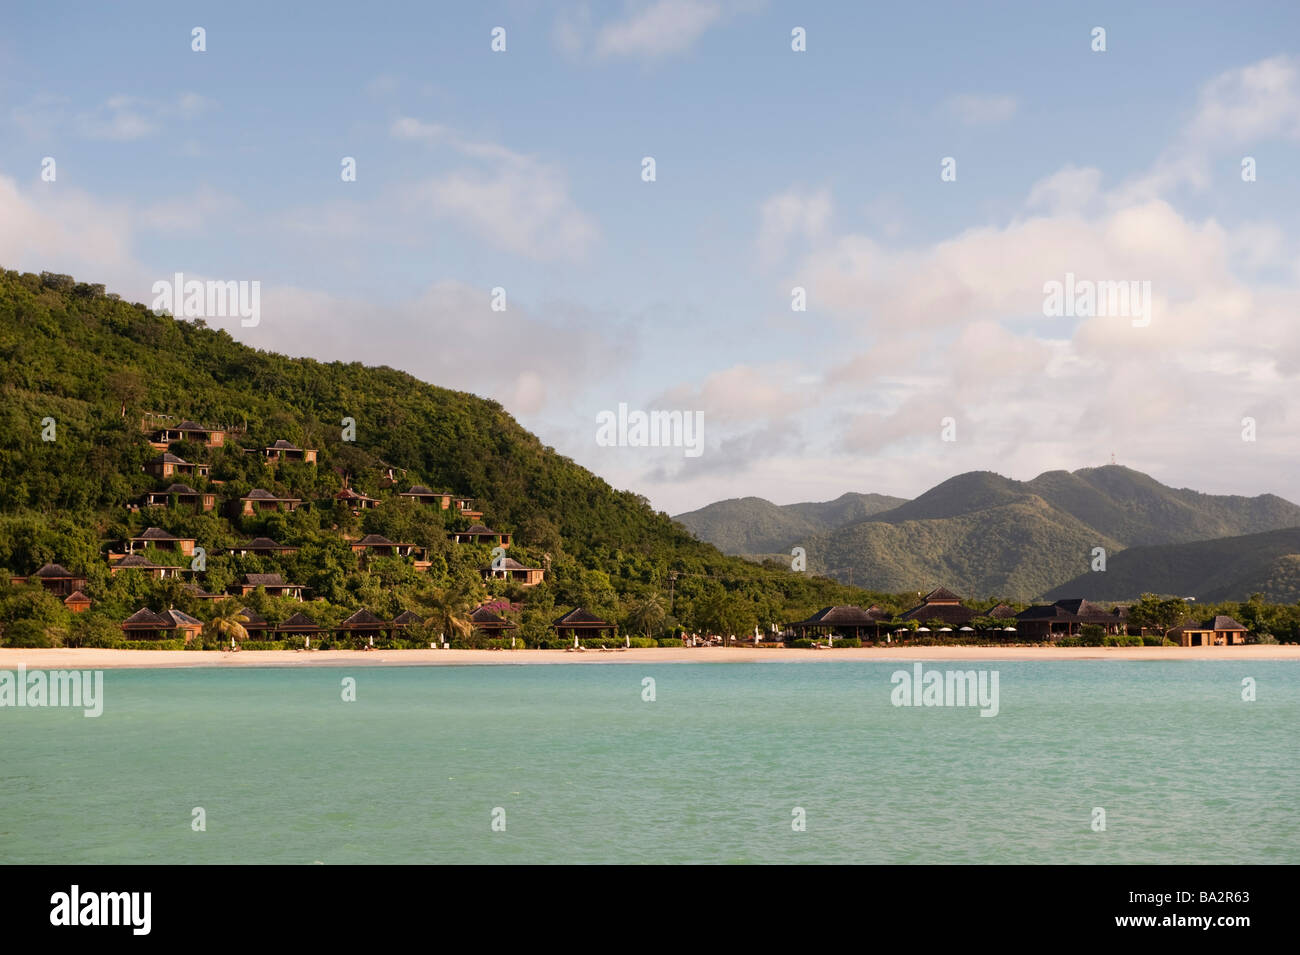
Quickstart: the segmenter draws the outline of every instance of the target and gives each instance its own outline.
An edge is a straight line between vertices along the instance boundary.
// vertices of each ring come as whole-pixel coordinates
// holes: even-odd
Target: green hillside
[[[869,517],[904,503],[904,499],[878,494],[846,493],[832,502],[813,502],[779,505],[758,497],[731,499],[714,503],[698,510],[678,515],[673,518],[702,540],[710,542],[726,553],[741,555],[788,555],[793,546],[804,543],[807,538]]]
[[[1268,602],[1294,604],[1300,601],[1300,527],[1247,535],[1172,545],[1134,547],[1108,560],[1105,572],[1086,572],[1048,591],[1047,600],[1082,596],[1093,600],[1128,600],[1147,592],[1195,598],[1199,601],[1244,601],[1257,592]]]
[[[310,605],[253,594],[251,604],[274,623],[303,608],[328,624],[363,606],[386,620],[404,608],[424,614],[495,597],[533,642],[544,639],[548,622],[578,604],[635,632],[665,633],[674,625],[745,634],[756,624],[798,618],[825,604],[871,602],[873,595],[825,580],[728,558],[652,509],[643,498],[610,485],[541,443],[495,402],[428,384],[392,368],[294,358],[248,348],[223,331],[151,313],[144,305],[122,302],[67,277],[0,272],[0,568],[24,576],[49,560],[87,577],[92,610],[71,619],[62,604],[33,585],[7,588],[0,597],[0,621],[9,639],[109,638],[111,627],[143,605],[207,615],[213,605],[192,599],[179,581],[152,581],[134,570],[109,577],[107,551],[150,525],[197,538],[208,554],[207,571],[192,580],[212,593],[226,590],[245,572],[279,572],[310,589]],[[133,513],[127,507],[165,484],[142,470],[157,454],[141,431],[142,417],[151,411],[233,430],[225,449],[176,444],[170,451],[190,462],[211,463],[211,477],[180,479],[225,501],[260,486],[310,503],[294,513],[237,519],[161,507]],[[395,496],[414,483],[475,498],[488,526],[515,534],[509,556],[549,571],[546,583],[534,588],[481,580],[491,548],[449,543],[446,533],[468,522]],[[368,532],[429,548],[433,567],[419,574],[403,558],[380,559],[363,568],[344,540]],[[320,451],[319,465],[284,464],[274,469],[256,452],[280,439]],[[301,548],[290,558],[238,557],[220,551],[259,534]],[[332,499],[345,482],[382,502],[358,515]],[[344,440],[343,419],[355,421],[355,441]],[[13,628],[7,624],[32,620],[42,626]]]
[[[794,523],[783,511],[784,525],[757,519],[772,514],[753,507],[705,508],[694,515],[712,515],[709,522],[679,520],[727,552],[747,553],[738,542],[786,540],[769,552],[786,554],[794,543],[806,547],[810,570],[883,591],[924,591],[940,584],[970,596],[1000,595],[1030,601],[1049,591],[1064,596],[1090,596],[1068,590],[1079,574],[1088,574],[1093,547],[1105,547],[1112,571],[1119,552],[1135,546],[1177,544],[1250,534],[1300,526],[1300,507],[1274,495],[1252,497],[1208,495],[1186,489],[1173,489],[1131,469],[1113,465],[1070,472],[1052,471],[1024,483],[985,471],[960,474],[893,508],[879,510],[858,521],[816,530]],[[1212,561],[1178,577],[1189,596],[1197,573],[1212,575],[1217,569]],[[1165,589],[1153,580],[1117,597]],[[1241,577],[1240,586],[1253,579],[1249,592],[1262,589],[1265,576]],[[1286,568],[1260,568],[1258,573],[1285,576]]]

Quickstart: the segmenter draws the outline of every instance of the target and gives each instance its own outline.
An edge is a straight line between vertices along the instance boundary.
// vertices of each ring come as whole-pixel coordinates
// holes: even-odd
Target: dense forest
[[[456,646],[491,642],[468,626],[469,611],[483,604],[519,625],[516,633],[527,646],[559,646],[550,623],[573,607],[583,607],[646,644],[686,631],[747,635],[836,604],[877,605],[896,614],[914,605],[919,594],[870,592],[769,561],[759,564],[720,553],[636,495],[616,489],[526,432],[497,402],[427,384],[395,369],[281,356],[243,346],[223,331],[153,312],[66,276],[0,271],[0,570],[0,642],[12,646],[123,646],[122,621],[141,608],[184,611],[209,625],[196,645],[211,646],[228,634],[232,608],[246,605],[274,625],[302,611],[328,629],[362,607],[385,621],[410,610],[428,622],[410,633],[412,646],[442,633]],[[466,517],[397,496],[415,483],[474,499],[488,526],[514,535],[509,557],[546,570],[545,582],[533,587],[482,578],[493,558],[491,546],[451,543],[448,533],[468,526]],[[159,454],[143,429],[153,414],[227,430],[226,445],[217,449],[178,440],[168,450],[187,462],[211,465],[208,475],[161,479],[144,470]],[[111,573],[108,555],[152,525],[198,542],[207,555],[201,572],[173,553],[148,548],[142,553],[155,564],[181,567],[177,577],[159,580],[135,569]],[[1300,609],[1254,601],[1198,607],[1197,614],[1224,612],[1282,640],[1300,639]],[[36,583],[9,584],[50,561],[85,579],[90,608],[78,614]],[[277,573],[306,589],[305,602],[255,591],[242,599],[212,601],[195,592],[228,593],[244,574]],[[306,502],[294,512],[229,517],[222,504],[257,487]],[[348,543],[371,533],[425,548],[431,565],[423,572],[406,557],[362,559]],[[145,495],[176,481],[216,495],[217,510],[139,506]],[[319,451],[318,463],[270,463],[260,452],[280,440]],[[281,557],[240,556],[228,550],[261,535],[297,549]],[[345,485],[379,500],[379,506],[357,512],[334,497]],[[1180,606],[1149,598],[1163,627]],[[981,614],[1000,601],[991,596],[966,602]]]
[[[552,621],[576,605],[618,625],[621,632],[660,638],[682,629],[741,634],[806,615],[827,604],[898,601],[813,576],[722,555],[632,493],[620,491],[540,442],[495,402],[430,385],[392,368],[287,357],[250,348],[203,323],[158,315],[66,276],[2,271],[0,286],[0,567],[7,571],[0,599],[0,625],[5,643],[114,643],[123,637],[118,625],[135,610],[176,608],[206,621],[217,612],[186,585],[223,593],[244,574],[276,572],[307,589],[307,603],[255,593],[243,601],[274,624],[301,610],[328,626],[363,607],[386,621],[404,609],[441,621],[453,633],[469,609],[487,601],[518,625],[528,645],[547,645]],[[181,508],[130,509],[148,493],[172,483],[147,474],[143,467],[158,456],[141,427],[148,414],[163,414],[229,430],[226,447],[212,449],[180,441],[169,450],[187,462],[211,464],[207,477],[175,477],[201,492],[215,491],[219,509],[207,514]],[[446,534],[468,522],[396,495],[415,483],[473,498],[487,525],[514,534],[510,557],[547,571],[545,583],[531,588],[481,578],[492,559],[491,547],[450,543]],[[108,552],[153,525],[196,541],[207,552],[206,571],[157,581],[136,570],[109,574]],[[48,561],[86,577],[91,609],[76,615],[36,585],[9,586],[8,575],[28,575]],[[404,557],[359,561],[346,542],[369,532],[427,548],[433,566],[418,573]],[[258,487],[307,502],[295,512],[228,519],[220,504]],[[281,439],[319,451],[318,464],[269,464],[258,451]],[[299,549],[279,558],[230,555],[223,550],[258,535]],[[382,502],[359,515],[333,498],[345,484]],[[146,551],[157,564],[181,564],[173,555]]]

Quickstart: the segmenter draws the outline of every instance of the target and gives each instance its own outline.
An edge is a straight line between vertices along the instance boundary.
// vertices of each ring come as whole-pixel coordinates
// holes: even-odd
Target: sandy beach
[[[657,648],[575,652],[521,649],[510,651],[467,650],[283,651],[184,651],[75,648],[39,649],[0,648],[0,669],[13,669],[21,664],[30,669],[81,669],[211,667],[505,665],[623,663],[628,664],[866,661],[1091,661],[1214,660],[1229,661],[1300,660],[1300,644],[1220,647],[1129,647],[1119,648],[1043,647],[919,647],[851,648],[828,650],[740,647],[732,648]]]

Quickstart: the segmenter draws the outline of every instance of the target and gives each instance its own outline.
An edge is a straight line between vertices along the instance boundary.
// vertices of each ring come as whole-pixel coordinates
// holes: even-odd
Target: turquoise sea
[[[890,675],[910,663],[838,662],[810,663],[105,670],[105,711],[97,720],[68,709],[0,709],[0,861],[7,863],[1213,863],[1300,862],[1300,664],[1292,662],[927,662],[926,671],[978,667],[999,671],[1000,713],[985,719],[974,708],[894,707]],[[1257,701],[1242,702],[1242,679],[1256,681]],[[356,702],[342,701],[343,678],[356,679]],[[195,806],[206,812],[206,832],[191,829]],[[1092,830],[1094,807],[1105,809],[1105,832]],[[654,679],[655,701],[642,700],[645,677]],[[806,814],[806,831],[792,828],[796,806]]]

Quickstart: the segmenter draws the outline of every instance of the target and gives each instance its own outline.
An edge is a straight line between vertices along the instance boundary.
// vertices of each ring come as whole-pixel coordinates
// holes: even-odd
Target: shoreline
[[[567,652],[563,650],[336,650],[318,651],[278,650],[240,652],[79,648],[0,648],[0,670],[12,670],[23,664],[27,669],[216,668],[267,667],[521,665],[622,663],[631,664],[876,661],[1031,662],[1062,661],[1099,661],[1140,662],[1185,660],[1233,662],[1300,659],[1300,644],[1224,646],[1218,647],[922,647],[848,648],[832,650],[739,647],[649,648],[603,651]]]

